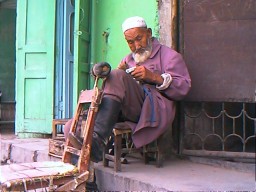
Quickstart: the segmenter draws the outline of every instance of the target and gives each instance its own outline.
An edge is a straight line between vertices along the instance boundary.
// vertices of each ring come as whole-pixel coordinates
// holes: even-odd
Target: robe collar
[[[161,46],[161,45],[158,40],[154,37],[152,37],[152,52],[149,58],[151,59],[156,55],[159,50]]]

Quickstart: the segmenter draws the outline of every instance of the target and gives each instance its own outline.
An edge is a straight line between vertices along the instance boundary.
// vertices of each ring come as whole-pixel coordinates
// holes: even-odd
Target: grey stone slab
[[[96,173],[100,190],[107,191],[173,191],[255,191],[255,172],[244,172],[220,167],[216,167],[192,162],[188,160],[183,160],[175,158],[166,161],[165,160],[164,167],[160,168],[156,168],[156,166],[152,164],[147,165],[143,164],[143,161],[138,159],[134,161],[129,160],[130,163],[126,165],[122,165],[122,172],[114,172],[113,168],[109,167],[103,167],[101,162],[95,165]]]
[[[34,162],[34,157],[35,151],[30,149],[28,146],[24,147],[25,146],[21,147],[23,146],[18,144],[13,144],[11,151],[11,154],[10,158],[12,163],[21,163],[30,162]]]
[[[11,150],[11,162],[16,163],[34,162],[37,161],[38,151],[44,151],[48,150],[48,145],[47,147],[48,140],[46,139],[36,139],[32,138],[34,139],[15,139],[13,142]]]

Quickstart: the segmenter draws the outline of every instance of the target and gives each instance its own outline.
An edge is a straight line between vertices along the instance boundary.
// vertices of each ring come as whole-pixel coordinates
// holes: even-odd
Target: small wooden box
[[[49,155],[59,158],[63,158],[62,157],[64,151],[65,143],[65,139],[63,138],[57,138],[53,139],[49,139]]]
[[[52,124],[52,139],[49,139],[49,150],[48,154],[55,157],[59,158],[63,158],[62,157],[64,151],[65,143],[65,139],[63,134],[57,134],[57,125],[65,125],[65,123],[70,119],[53,119]]]

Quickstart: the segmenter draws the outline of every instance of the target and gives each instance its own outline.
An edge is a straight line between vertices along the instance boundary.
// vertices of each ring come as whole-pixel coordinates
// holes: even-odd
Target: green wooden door
[[[51,124],[53,116],[54,85],[53,81],[54,77],[54,53],[55,31],[55,1],[51,0],[36,1],[34,0],[23,0],[21,1],[17,1],[17,28],[16,35],[17,39],[16,46],[16,107],[16,133],[21,137],[33,137],[38,135],[51,133]]]
[[[75,108],[78,97],[81,90],[83,90],[88,89],[89,83],[89,76],[90,66],[89,62],[90,40],[90,9],[91,1],[89,0],[76,0],[75,3],[75,16],[74,37],[74,77],[73,94],[74,92],[73,99],[74,103],[73,108]]]

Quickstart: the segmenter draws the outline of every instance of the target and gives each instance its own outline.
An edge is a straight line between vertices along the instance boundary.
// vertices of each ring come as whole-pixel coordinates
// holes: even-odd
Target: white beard
[[[146,50],[142,53],[135,53],[134,52],[133,57],[136,63],[141,63],[145,61],[150,57],[151,53],[151,51],[147,50]]]
[[[141,63],[146,61],[150,56],[152,52],[152,44],[151,39],[148,39],[148,43],[146,44],[148,44],[146,48],[144,48],[144,51],[140,53],[138,51],[137,53],[135,52],[133,53],[133,57],[136,63]]]

